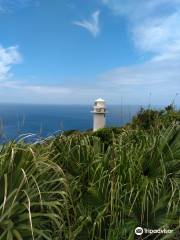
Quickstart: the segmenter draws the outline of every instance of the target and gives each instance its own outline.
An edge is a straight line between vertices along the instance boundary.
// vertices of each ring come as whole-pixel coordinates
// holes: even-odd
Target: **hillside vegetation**
[[[0,151],[0,240],[107,240],[161,239],[180,240],[179,228],[180,224],[179,212],[180,188],[180,128],[179,124],[180,113],[169,106],[164,111],[141,110],[131,123],[121,128],[106,128],[93,133],[91,131],[82,133],[71,131],[39,143],[26,144],[22,141],[16,142],[10,142],[4,145]],[[139,237],[135,236],[134,229],[139,226],[150,229],[173,229],[171,234],[150,234]]]

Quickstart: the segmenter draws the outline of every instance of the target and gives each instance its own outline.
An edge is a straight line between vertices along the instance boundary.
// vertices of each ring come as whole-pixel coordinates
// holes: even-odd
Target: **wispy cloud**
[[[139,24],[134,27],[133,32],[134,36],[134,40],[136,47],[137,47],[143,51],[153,53],[155,59],[171,59],[178,56],[180,57],[180,36],[179,27],[180,15],[180,11],[173,14],[172,14],[167,17],[162,17],[154,19],[148,19],[143,23],[145,24]]]
[[[96,11],[92,14],[90,19],[89,20],[75,21],[72,23],[83,28],[87,30],[95,37],[99,34],[100,30],[99,21],[100,11],[98,10]]]
[[[2,48],[4,47],[0,46],[0,81],[2,81],[7,79],[12,75],[11,70],[12,66],[21,62],[22,61],[22,57],[19,51],[17,46],[13,46],[6,48]]]
[[[22,85],[24,86],[19,85],[18,87],[22,89],[30,91],[36,93],[43,95],[60,94],[69,94],[71,93],[71,89],[67,87],[63,87],[58,85],[54,86],[55,85]]]
[[[0,100],[4,102],[15,102],[22,103],[22,99],[23,99],[23,103],[40,103],[44,104],[45,103],[50,104],[50,103],[54,104],[63,103],[72,103],[72,95],[75,96],[76,92],[72,91],[72,89],[68,87],[59,85],[36,84],[34,84],[22,81],[9,80],[4,82],[0,82]]]
[[[101,2],[112,10],[114,14],[124,16],[128,18],[129,19],[133,19],[139,20],[150,17],[154,17],[162,15],[169,14],[174,11],[175,11],[179,8],[180,0],[150,0],[146,1],[142,0],[126,0],[128,1],[120,0],[101,0]]]
[[[180,92],[179,80],[180,82],[180,62],[175,59],[169,61],[169,59],[165,60],[164,59],[162,60],[157,60],[159,61],[154,60],[139,64],[127,67],[121,67],[114,69],[111,70],[105,73],[100,76],[101,80],[102,80],[108,84],[108,81],[111,86],[128,87],[134,88],[132,87],[137,86],[143,87],[143,86],[155,88],[160,85],[163,86],[164,90],[168,86],[173,84]]]
[[[129,22],[133,40],[135,45],[138,49],[142,51],[147,52],[154,54],[155,59],[170,58],[180,56],[180,33],[179,29],[180,15],[180,0],[152,0],[148,1],[140,0],[129,0],[125,2],[121,0],[101,0],[106,5],[115,13],[122,17],[126,17]]]
[[[149,53],[152,55],[151,59],[143,63],[124,68],[120,67],[109,71],[102,76],[103,80],[110,85],[117,86],[127,89],[130,89],[137,93],[139,88],[141,90],[141,95],[145,89],[150,89],[158,95],[160,99],[160,93],[164,92],[164,98],[170,94],[172,95],[176,92],[180,92],[180,33],[179,29],[180,15],[180,0],[152,0],[148,1],[140,0],[129,0],[125,2],[121,0],[102,0],[102,3],[109,7],[117,17],[124,18],[129,21],[130,30],[134,45],[139,52],[144,54]]]
[[[0,46],[0,89],[13,90],[28,93],[29,93],[31,97],[34,93],[40,96],[49,96],[53,95],[55,96],[59,95],[68,94],[71,92],[70,88],[61,86],[59,85],[48,85],[44,84],[44,85],[33,84],[27,83],[23,81],[16,81],[13,76],[13,72],[11,71],[12,67],[14,64],[18,64],[22,62],[22,56],[20,52],[19,51],[18,46],[13,46],[6,48]]]
[[[0,46],[0,93],[1,101],[6,101],[15,102],[17,101],[22,102],[22,98],[23,99],[28,102],[34,102],[32,101],[39,102],[40,102],[42,98],[42,103],[47,101],[47,103],[52,101],[53,103],[57,102],[57,99],[63,99],[65,95],[66,96],[70,96],[72,90],[68,87],[59,85],[36,84],[33,84],[28,81],[17,81],[13,74],[12,68],[14,64],[18,64],[22,62],[22,56],[20,52],[19,51],[18,46],[13,46],[6,48]]]

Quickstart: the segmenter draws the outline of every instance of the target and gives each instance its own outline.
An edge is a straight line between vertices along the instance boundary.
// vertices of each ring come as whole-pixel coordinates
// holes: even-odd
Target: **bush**
[[[68,131],[64,131],[63,134],[65,136],[69,136],[73,134],[80,134],[81,132],[77,130],[66,130]]]
[[[151,109],[145,109],[141,108],[141,109],[133,119],[131,124],[132,128],[138,128],[146,130],[149,130],[150,128],[159,129],[157,128],[167,127],[171,125],[172,124],[179,124],[180,120],[180,111],[176,111],[174,107],[171,104],[164,109],[160,111]]]

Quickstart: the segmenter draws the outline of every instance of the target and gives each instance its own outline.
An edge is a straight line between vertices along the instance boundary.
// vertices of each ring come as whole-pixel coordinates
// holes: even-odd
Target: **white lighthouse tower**
[[[93,113],[93,131],[95,131],[101,128],[104,128],[105,126],[105,116],[107,112],[106,111],[105,101],[102,99],[100,98],[95,101],[92,113]]]

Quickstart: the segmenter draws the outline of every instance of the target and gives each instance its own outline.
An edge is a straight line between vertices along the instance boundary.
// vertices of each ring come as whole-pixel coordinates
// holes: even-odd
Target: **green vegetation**
[[[180,127],[178,123],[180,113],[171,108],[160,112],[149,110],[143,110],[134,118],[132,123],[122,128],[116,128],[102,129],[94,133],[90,132],[85,133],[71,132],[37,144],[26,144],[22,142],[5,144],[0,151],[0,240],[46,240],[107,240],[162,239],[176,240],[180,239],[179,229],[180,225],[179,215],[180,185],[179,177],[180,171]],[[173,229],[172,234],[160,234],[148,235],[138,238],[134,235],[134,231],[137,226],[153,229]]]
[[[173,105],[169,105],[164,109],[159,111],[150,109],[145,110],[142,108],[138,114],[133,119],[132,123],[132,127],[139,128],[146,130],[153,127],[154,128],[158,128],[167,127],[172,124],[180,122],[180,111],[176,111]]]

